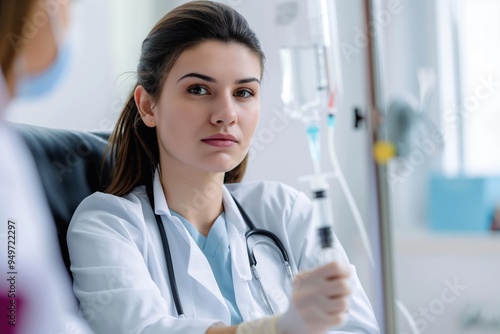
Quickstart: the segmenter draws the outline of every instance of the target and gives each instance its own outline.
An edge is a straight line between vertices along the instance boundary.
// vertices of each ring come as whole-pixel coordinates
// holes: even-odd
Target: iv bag
[[[335,18],[335,11],[334,0],[274,0],[275,16],[275,25],[280,37],[280,56],[282,75],[282,100],[285,105],[285,110],[290,116],[301,119],[306,122],[318,118],[318,112],[327,110],[331,112],[334,107],[333,102],[338,100],[341,94],[340,54],[338,47],[338,42]]]
[[[319,116],[317,111],[327,108],[328,94],[329,89],[326,66],[326,55],[324,46],[319,45],[307,47],[303,46],[293,47],[284,47],[280,49],[280,58],[282,74],[282,86],[281,97],[285,107],[285,112],[292,117],[300,119],[307,123],[318,120]]]

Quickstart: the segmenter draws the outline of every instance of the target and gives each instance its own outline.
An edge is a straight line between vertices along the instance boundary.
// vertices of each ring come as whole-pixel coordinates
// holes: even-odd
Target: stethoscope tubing
[[[178,289],[176,282],[170,249],[168,239],[160,216],[155,213],[154,204],[154,197],[153,193],[152,186],[147,186],[147,192],[148,198],[150,203],[159,229],[165,256],[167,269],[169,280],[170,288],[174,302],[177,313],[179,318],[186,318],[183,310],[182,304],[180,300]]]

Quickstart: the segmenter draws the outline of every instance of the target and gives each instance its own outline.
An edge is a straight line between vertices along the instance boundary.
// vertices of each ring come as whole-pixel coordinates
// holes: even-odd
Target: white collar
[[[247,227],[243,218],[231,194],[224,184],[222,190],[224,210],[226,214],[226,219],[234,225],[240,233],[245,234]],[[153,186],[154,202],[155,214],[160,215],[166,215],[170,221],[173,217],[171,213],[162,188],[159,172],[159,168],[157,168],[154,175]]]

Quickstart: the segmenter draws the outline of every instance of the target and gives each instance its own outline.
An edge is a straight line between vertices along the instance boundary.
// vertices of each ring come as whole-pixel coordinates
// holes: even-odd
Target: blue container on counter
[[[459,232],[472,231],[487,231],[491,230],[493,217],[495,210],[500,207],[500,176],[489,177],[455,176],[433,175],[430,179],[428,202],[428,214],[430,229],[434,231],[455,231]]]

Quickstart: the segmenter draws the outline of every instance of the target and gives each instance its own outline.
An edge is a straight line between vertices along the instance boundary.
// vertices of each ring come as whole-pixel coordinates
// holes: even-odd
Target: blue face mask
[[[49,67],[40,72],[35,74],[23,73],[22,63],[19,63],[20,66],[18,74],[18,79],[15,92],[16,98],[23,99],[32,99],[40,97],[47,94],[62,81],[66,72],[70,66],[70,62],[72,55],[70,44],[64,33],[66,30],[63,25],[60,17],[50,17],[50,23],[51,29],[55,40],[57,44],[57,55],[55,60]]]
[[[43,72],[33,75],[24,76],[19,80],[16,91],[16,98],[25,99],[31,99],[40,97],[50,92],[64,77],[64,75],[69,67],[71,56],[71,49],[68,42],[66,42],[58,48],[58,53],[54,62],[46,69]]]

